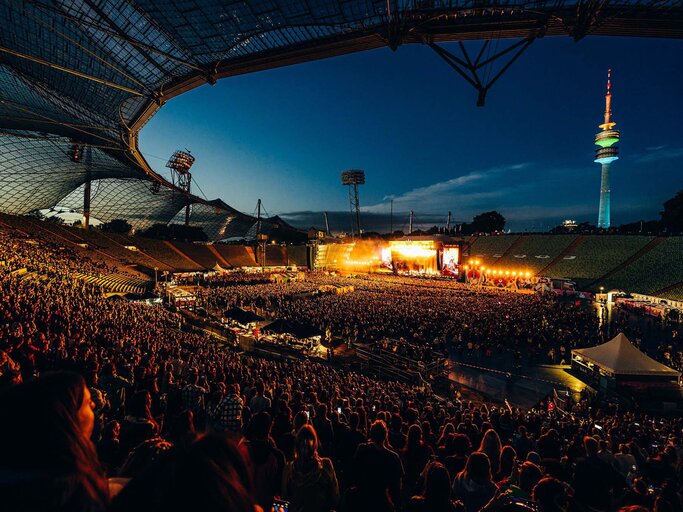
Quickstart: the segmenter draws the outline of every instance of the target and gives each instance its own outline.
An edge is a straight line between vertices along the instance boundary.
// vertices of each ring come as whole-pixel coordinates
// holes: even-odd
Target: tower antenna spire
[[[604,124],[607,125],[611,124],[611,68],[609,68],[607,76],[607,84],[605,100]]]

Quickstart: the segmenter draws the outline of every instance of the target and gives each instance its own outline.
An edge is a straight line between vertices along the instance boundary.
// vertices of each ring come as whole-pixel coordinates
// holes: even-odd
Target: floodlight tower
[[[182,190],[186,197],[185,218],[185,225],[189,225],[190,215],[190,192],[192,176],[190,170],[196,159],[190,154],[189,150],[183,151],[177,149],[173,154],[165,166],[171,170],[172,184]]]
[[[364,170],[349,170],[341,172],[341,180],[343,185],[348,187],[350,210],[352,218],[352,237],[355,231],[359,237],[361,233],[360,216],[359,196],[358,189],[359,185],[365,184],[365,177]]]
[[[605,99],[604,123],[600,125],[601,131],[595,135],[595,145],[597,145],[595,163],[602,164],[598,227],[606,229],[610,228],[610,164],[618,159],[618,149],[616,145],[620,140],[620,132],[613,129],[617,123],[611,121],[611,69],[608,69],[607,88]]]

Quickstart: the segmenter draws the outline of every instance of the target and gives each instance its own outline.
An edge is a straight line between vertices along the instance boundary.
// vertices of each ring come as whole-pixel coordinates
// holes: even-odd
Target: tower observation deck
[[[598,127],[602,130],[595,135],[595,145],[597,145],[595,163],[601,164],[601,180],[599,210],[598,228],[609,229],[611,221],[610,218],[611,214],[610,207],[610,164],[618,159],[618,149],[616,146],[620,140],[620,132],[614,129],[616,123],[611,120],[611,69],[608,70],[607,89],[605,100],[605,105],[604,122]]]

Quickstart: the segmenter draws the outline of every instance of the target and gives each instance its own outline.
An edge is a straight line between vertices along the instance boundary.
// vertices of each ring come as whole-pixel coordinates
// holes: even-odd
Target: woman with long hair
[[[445,466],[438,462],[430,462],[426,468],[424,486],[422,493],[417,496],[413,496],[410,501],[407,509],[412,512],[455,512],[460,509],[459,504],[454,503],[451,499],[450,476]]]
[[[296,437],[295,460],[287,464],[283,473],[282,497],[290,502],[290,512],[327,512],[335,507],[339,500],[339,487],[335,471],[331,460],[327,458],[321,458],[318,454],[318,440],[316,432],[312,425],[306,424],[300,428]]]
[[[421,474],[433,453],[431,448],[423,440],[421,427],[415,424],[410,426],[407,437],[406,445],[400,453],[405,472],[404,479],[404,489],[407,494],[409,498],[415,490],[416,485]]]
[[[459,473],[454,480],[452,488],[452,497],[462,501],[466,508],[467,512],[477,512],[489,502],[496,492],[497,488],[492,480],[491,469],[491,465],[488,457],[485,453],[479,452],[473,452],[468,458],[465,468]]]
[[[500,439],[496,431],[492,429],[488,429],[485,433],[482,439],[479,447],[477,451],[484,453],[488,456],[491,466],[491,471],[494,476],[498,474],[500,467],[500,459],[502,448]]]
[[[517,465],[517,455],[513,447],[509,445],[507,445],[501,450],[499,471],[495,477],[495,481],[499,482],[510,479]]]
[[[6,390],[0,397],[0,462],[0,501],[4,510],[19,511],[64,511],[95,512],[105,510],[109,500],[107,481],[100,467],[95,447],[90,439],[94,425],[93,405],[84,379],[76,373],[53,373]]]
[[[184,445],[165,450],[153,461],[135,476],[113,500],[110,512],[185,512],[189,511],[216,512],[220,511],[241,512],[257,512],[261,510],[255,503],[249,459],[245,451],[235,442],[223,434],[210,433]]]

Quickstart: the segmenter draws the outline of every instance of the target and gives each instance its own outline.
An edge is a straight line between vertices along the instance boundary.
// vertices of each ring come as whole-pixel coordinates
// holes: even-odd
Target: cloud
[[[529,162],[497,167],[482,171],[474,171],[461,176],[422,187],[416,188],[400,194],[385,196],[381,203],[362,207],[362,212],[387,213],[390,209],[390,201],[393,200],[395,210],[408,210],[417,208],[424,209],[425,204],[429,205],[430,209],[447,209],[452,205],[456,204],[460,207],[472,205],[482,200],[501,197],[509,193],[510,189],[506,189],[497,184],[495,188],[481,192],[465,192],[475,184],[479,190],[486,189],[487,183],[499,179],[502,174],[518,171],[530,167]]]
[[[664,160],[683,158],[683,147],[669,148],[665,146],[657,146],[653,147],[648,147],[646,152],[634,155],[634,161],[641,163],[647,163]]]

